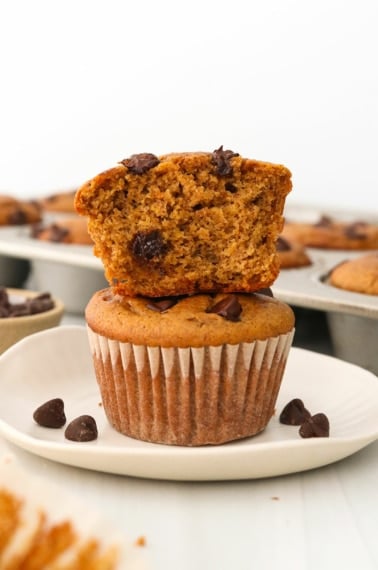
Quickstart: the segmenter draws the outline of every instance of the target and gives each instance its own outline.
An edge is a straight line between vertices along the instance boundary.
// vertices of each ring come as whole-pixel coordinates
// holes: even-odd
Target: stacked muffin
[[[95,370],[108,420],[115,429],[128,436],[150,442],[183,445],[218,444],[255,435],[264,429],[272,417],[294,331],[294,317],[290,308],[265,293],[280,272],[275,243],[283,225],[282,214],[286,196],[291,189],[291,174],[284,166],[242,158],[238,154],[221,147],[212,153],[178,153],[158,157],[148,153],[133,155],[115,167],[95,177],[78,190],[75,200],[76,211],[88,217],[88,229],[94,241],[94,253],[102,259],[110,287],[94,294],[86,309],[86,317]]]

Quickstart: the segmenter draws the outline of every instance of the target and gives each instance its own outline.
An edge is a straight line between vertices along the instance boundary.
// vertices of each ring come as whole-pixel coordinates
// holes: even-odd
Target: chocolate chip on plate
[[[283,409],[280,414],[279,419],[280,423],[287,425],[298,426],[302,425],[311,415],[304,405],[303,401],[299,398],[295,398],[288,402]]]
[[[33,418],[37,424],[43,427],[53,428],[57,429],[62,427],[66,422],[66,418],[64,410],[64,401],[60,398],[56,398],[49,400],[41,405],[35,410],[33,414]]]
[[[207,310],[206,312],[210,313],[214,313],[228,320],[235,322],[239,320],[239,317],[242,311],[242,308],[240,304],[236,295],[229,295],[218,302]]]
[[[299,430],[299,434],[302,438],[321,437],[329,437],[330,431],[329,421],[327,416],[323,413],[318,413],[314,415],[307,418],[301,426]]]
[[[97,439],[98,435],[97,425],[95,420],[92,416],[88,415],[81,415],[73,420],[69,423],[65,430],[65,435],[66,439],[77,442],[88,442]]]

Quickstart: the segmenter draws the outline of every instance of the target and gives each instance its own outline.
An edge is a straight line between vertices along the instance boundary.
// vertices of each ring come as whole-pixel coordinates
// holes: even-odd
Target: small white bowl
[[[0,355],[11,346],[23,338],[34,333],[53,327],[58,326],[62,318],[64,311],[64,306],[61,300],[53,297],[54,305],[52,309],[43,312],[25,316],[11,317],[0,318]],[[19,289],[7,289],[11,302],[21,302],[26,299],[36,297],[42,293]]]

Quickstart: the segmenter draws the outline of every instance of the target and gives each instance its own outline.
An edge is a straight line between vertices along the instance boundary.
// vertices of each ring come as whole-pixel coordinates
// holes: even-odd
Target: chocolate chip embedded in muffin
[[[230,321],[237,322],[239,318],[242,311],[242,308],[236,296],[237,295],[229,295],[223,299],[218,302],[207,310],[208,313],[214,313]]]
[[[120,163],[127,167],[130,171],[136,174],[142,174],[146,172],[152,168],[158,165],[160,161],[158,157],[151,153],[142,153],[138,154],[133,154],[130,158],[120,161]]]
[[[168,244],[164,240],[159,230],[153,230],[149,232],[138,232],[133,238],[131,242],[131,250],[135,258],[142,261],[150,261],[154,258],[162,256],[168,250]]]
[[[239,154],[234,152],[230,150],[223,150],[223,145],[218,148],[218,149],[213,151],[212,156],[212,162],[216,167],[216,173],[220,176],[227,176],[231,175],[233,171],[232,166],[230,160],[234,157],[239,156]]]
[[[289,241],[287,240],[281,236],[279,236],[276,243],[276,248],[278,252],[286,251],[290,251],[292,248]]]
[[[357,221],[345,227],[344,232],[346,236],[347,237],[351,239],[366,239],[367,237],[367,224],[363,222]]]
[[[147,303],[147,307],[152,310],[155,311],[162,313],[165,312],[172,307],[177,304],[178,300],[177,298],[164,298],[166,299],[161,299],[151,300],[151,301]]]

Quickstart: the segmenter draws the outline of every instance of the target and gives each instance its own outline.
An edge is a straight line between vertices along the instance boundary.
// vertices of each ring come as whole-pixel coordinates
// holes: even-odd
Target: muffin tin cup
[[[172,348],[140,346],[108,339],[95,333],[88,326],[88,333],[96,375],[107,417],[111,425],[118,431],[129,437],[149,442],[188,446],[218,444],[255,435],[264,429],[273,415],[277,398],[294,332],[266,340],[240,344],[198,348]]]
[[[338,288],[330,284],[328,279],[330,271],[339,264],[346,260],[350,260],[365,255],[367,251],[326,250],[314,248],[306,248],[313,262],[311,266],[294,269],[283,269],[272,288],[276,298],[293,306],[324,311],[328,323],[334,356],[347,361],[361,366],[378,375],[378,296],[354,292]]]

